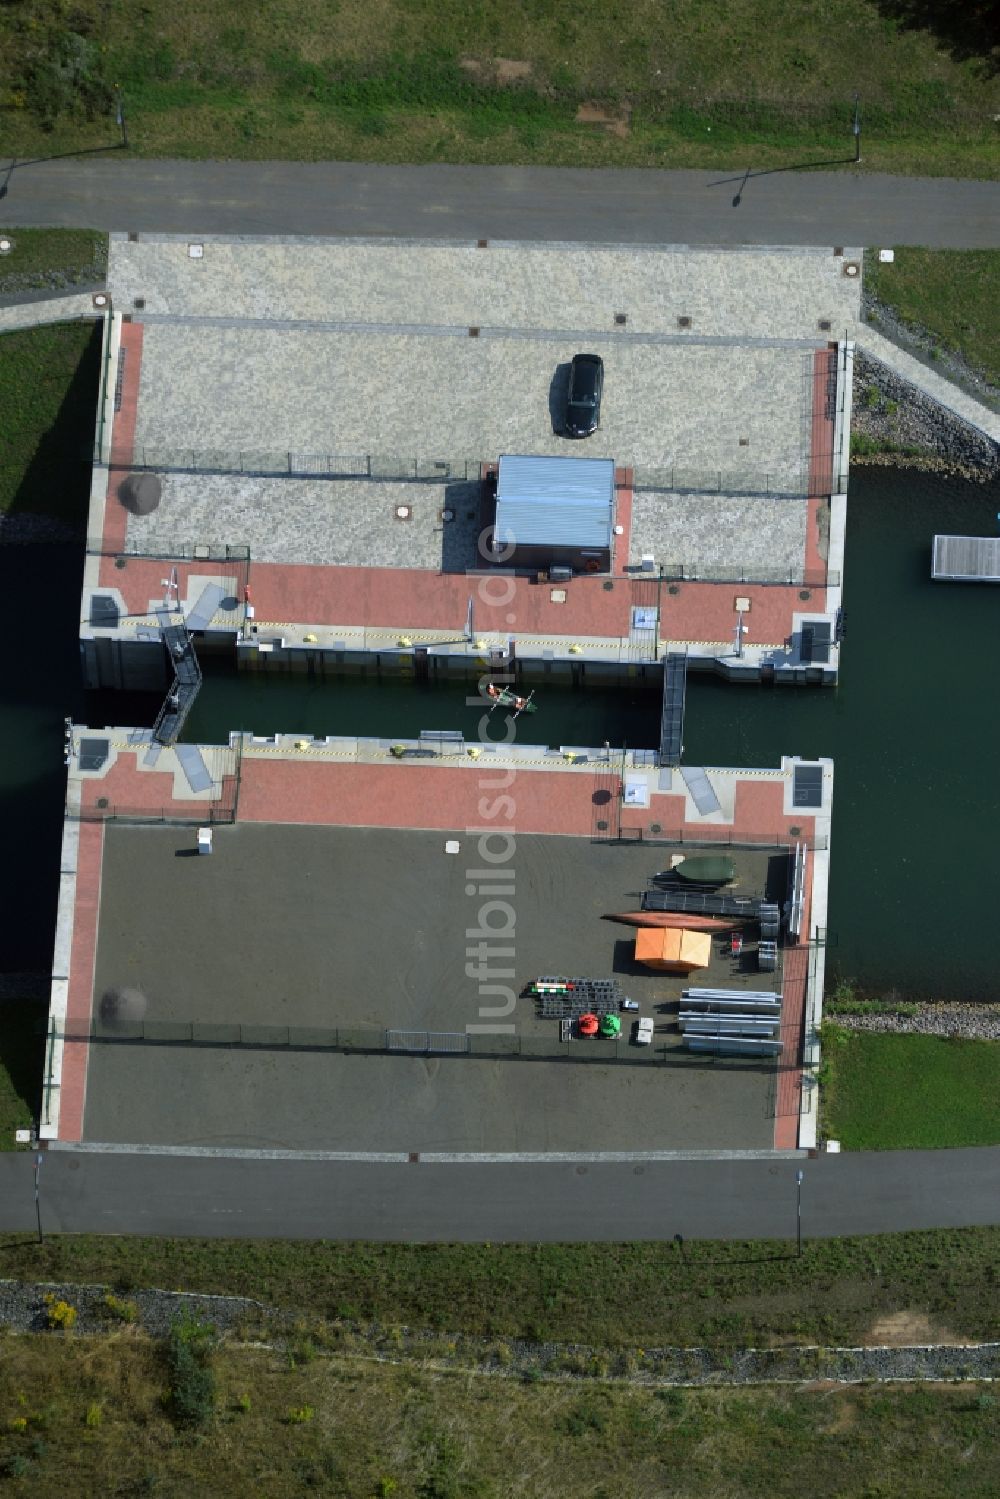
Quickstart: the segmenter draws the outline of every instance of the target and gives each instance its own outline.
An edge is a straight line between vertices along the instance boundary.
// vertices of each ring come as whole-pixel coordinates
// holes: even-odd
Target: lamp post
[[[797,1201],[797,1256],[801,1258],[802,1252],[802,1218],[801,1214],[802,1196],[803,1170],[799,1169],[796,1173]]]
[[[121,144],[123,148],[128,148],[128,142],[127,125],[124,104],[122,93],[119,85],[115,85],[116,93],[116,120],[121,132]]]
[[[855,138],[855,163],[861,163],[861,124],[859,100],[859,95],[855,92],[854,101],[854,115],[852,125],[852,132]]]
[[[36,1152],[34,1164],[34,1200],[35,1204],[38,1239],[39,1244],[43,1244],[44,1240],[41,1217],[39,1187],[39,1176],[44,1157],[40,1152]]]

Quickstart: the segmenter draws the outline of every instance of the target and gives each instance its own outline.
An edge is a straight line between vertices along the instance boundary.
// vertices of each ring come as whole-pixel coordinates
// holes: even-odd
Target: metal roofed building
[[[615,460],[505,455],[499,461],[494,539],[499,561],[511,566],[534,567],[565,566],[577,571],[592,572],[610,570],[615,504]]]

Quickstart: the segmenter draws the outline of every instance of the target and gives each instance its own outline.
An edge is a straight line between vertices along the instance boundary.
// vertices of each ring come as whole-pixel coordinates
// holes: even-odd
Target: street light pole
[[[859,100],[859,95],[855,92],[854,101],[854,116],[852,124],[852,132],[855,138],[855,163],[861,163],[861,124]]]
[[[123,98],[120,86],[116,85],[116,121],[121,131],[121,144],[123,148],[128,148],[128,142],[127,125]]]
[[[797,1256],[801,1258],[802,1252],[802,1215],[801,1211],[802,1203],[802,1194],[803,1172],[800,1168],[796,1173],[797,1201]]]
[[[44,1238],[41,1219],[39,1187],[39,1174],[44,1157],[40,1152],[36,1152],[34,1166],[34,1194],[38,1239],[39,1244],[44,1244]]]

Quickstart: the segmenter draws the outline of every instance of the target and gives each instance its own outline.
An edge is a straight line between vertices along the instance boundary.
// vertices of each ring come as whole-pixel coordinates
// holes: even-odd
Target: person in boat
[[[496,704],[511,707],[517,712],[530,711],[534,708],[531,698],[533,694],[526,697],[519,696],[506,687],[500,687],[490,682],[486,689],[486,695]]]

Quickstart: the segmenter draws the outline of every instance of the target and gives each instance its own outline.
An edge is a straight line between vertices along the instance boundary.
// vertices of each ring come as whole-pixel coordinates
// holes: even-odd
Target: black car
[[[568,437],[581,438],[591,435],[599,426],[604,374],[603,360],[596,354],[582,353],[574,356],[570,369],[564,430]]]

